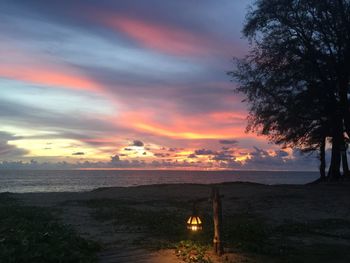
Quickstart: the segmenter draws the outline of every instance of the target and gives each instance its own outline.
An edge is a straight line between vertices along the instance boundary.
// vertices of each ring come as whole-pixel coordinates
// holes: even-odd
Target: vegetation
[[[257,0],[255,6],[248,14],[243,33],[251,42],[251,53],[243,59],[237,60],[236,69],[229,73],[241,84],[237,90],[245,95],[250,107],[248,131],[254,131],[268,136],[271,141],[286,147],[298,148],[305,151],[311,151],[320,150],[320,171],[322,180],[326,179],[325,166],[325,153],[326,137],[332,142],[332,155],[328,179],[337,179],[341,178],[340,169],[341,164],[345,176],[349,174],[346,151],[350,133],[350,90],[350,0]]]
[[[136,244],[156,249],[165,248],[173,248],[182,240],[193,239],[203,244],[207,244],[212,239],[211,232],[201,232],[193,234],[188,231],[186,227],[186,220],[191,212],[187,203],[179,202],[171,202],[159,209],[157,202],[132,202],[104,199],[90,200],[84,203],[95,210],[91,215],[98,221],[112,221],[115,227],[116,231],[120,230],[124,231],[135,232],[146,235],[135,242]],[[211,229],[212,220],[207,212],[202,216],[204,223],[204,228]]]
[[[339,219],[327,219],[303,222],[288,221],[278,225],[269,223],[255,214],[245,213],[241,214],[225,214],[223,223],[225,247],[242,255],[247,255],[247,262],[320,262],[350,262],[350,247],[348,243],[350,239],[350,221]],[[155,201],[151,202],[133,202],[104,199],[84,202],[93,209],[92,215],[98,220],[111,222],[124,231],[137,232],[142,236],[135,243],[151,249],[174,248],[178,256],[188,262],[210,262],[208,255],[208,248],[212,246],[213,229],[210,208],[206,207],[200,209],[205,212],[200,215],[204,222],[203,232],[195,233],[189,232],[186,228],[186,219],[192,210],[188,203],[177,202],[163,203],[161,204],[168,209],[159,209],[159,203]],[[327,241],[329,238],[332,242]]]
[[[61,223],[52,215],[52,211],[46,208],[42,208],[26,206],[21,205],[8,194],[0,194],[0,262],[4,262],[8,263],[15,262],[37,263],[64,262],[96,262],[95,253],[98,251],[99,247],[96,243],[85,240],[77,235],[71,228]]]
[[[208,246],[204,246],[192,241],[181,241],[176,247],[176,255],[180,258],[185,262],[190,263],[194,262],[199,263],[210,263],[213,261],[206,254],[207,251],[209,247]]]

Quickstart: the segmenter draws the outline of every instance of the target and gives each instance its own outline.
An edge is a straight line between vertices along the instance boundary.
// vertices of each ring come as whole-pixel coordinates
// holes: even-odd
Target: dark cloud
[[[161,103],[168,97],[173,97],[173,101],[167,101],[168,104],[172,103],[177,105],[181,113],[202,114],[205,112],[210,112],[214,109],[218,111],[242,111],[245,107],[240,103],[232,104],[231,100],[235,101],[237,95],[232,92],[232,87],[223,76],[222,71],[215,73],[217,74],[209,73],[216,76],[208,77],[208,80],[203,80],[203,76],[191,73],[190,76],[184,76],[180,81],[176,74],[174,76],[165,74],[161,75],[157,72],[155,73],[156,77],[154,77],[150,74],[144,75],[138,75],[137,72],[131,73],[121,73],[116,70],[106,69],[99,67],[76,66],[79,70],[83,70],[88,76],[109,89],[113,93],[122,94],[124,98],[135,101],[142,100],[141,106],[145,100],[155,103]],[[135,91],[140,96],[134,97]],[[232,120],[232,124],[238,121]],[[230,102],[227,98],[232,97]],[[210,85],[206,82],[212,82]],[[138,106],[136,102],[134,106]],[[238,122],[242,123],[242,119]]]
[[[154,156],[161,158],[165,158],[170,156],[170,154],[168,153],[154,153]]]
[[[168,151],[171,152],[175,152],[179,150],[176,148],[169,148]]]
[[[201,149],[197,150],[193,153],[195,153],[195,155],[212,155],[216,154],[216,152],[211,150],[205,149]]]
[[[111,156],[111,163],[115,163],[120,161],[120,157],[117,155],[113,155],[115,156]]]
[[[277,157],[285,157],[289,156],[288,152],[281,150],[277,151],[275,151]]]
[[[215,154],[213,158],[211,158],[211,160],[220,161],[225,161],[232,160],[233,158],[233,156],[226,152],[220,152],[216,154]]]
[[[24,149],[18,148],[15,145],[9,144],[9,141],[12,141],[20,139],[20,137],[12,135],[12,134],[6,132],[0,131],[0,159],[15,158],[21,157],[26,154],[28,153],[28,151]]]
[[[236,140],[220,140],[219,143],[222,144],[229,145],[233,144],[237,144],[239,142]]]
[[[293,151],[292,156],[290,156],[286,151],[278,150],[274,151],[274,154],[270,154],[265,150],[255,147],[254,146],[254,151],[250,153],[250,158],[245,161],[244,167],[248,169],[261,170],[303,170],[307,171],[312,170],[316,170],[318,166],[318,160],[316,155],[305,156],[298,151]]]
[[[121,160],[119,155],[111,156],[111,160],[108,162],[92,162],[88,161],[72,163],[64,162],[39,162],[35,160],[32,160],[28,162],[18,161],[4,161],[0,162],[0,169],[68,169],[91,168],[161,168],[198,167],[209,168],[218,166],[225,169],[257,170],[258,167],[261,170],[290,170],[315,171],[318,164],[317,155],[303,155],[300,151],[294,150],[290,159],[290,156],[282,157],[286,154],[280,154],[268,155],[268,152],[258,148],[256,148],[249,154],[252,156],[243,163],[239,161],[235,161],[234,157],[224,152],[218,153],[213,157],[211,163],[204,163],[200,161],[194,162],[184,161],[180,161],[169,159],[162,159],[158,161],[147,162],[138,160]],[[327,159],[330,159],[330,150],[326,150]],[[166,156],[159,154],[161,158]]]
[[[144,146],[144,143],[142,141],[138,140],[134,140],[132,144],[129,146],[135,146],[140,147]]]
[[[90,116],[87,116],[75,114],[64,114],[52,111],[25,105],[26,104],[15,103],[11,101],[0,99],[0,116],[4,124],[9,119],[11,124],[15,124],[19,126],[31,127],[55,130],[55,133],[67,138],[80,139],[85,139],[94,134],[102,132],[115,132],[116,127],[107,122],[101,120]],[[40,138],[54,138],[58,135],[40,135]]]
[[[85,155],[85,153],[83,152],[76,152],[72,153],[72,155]]]

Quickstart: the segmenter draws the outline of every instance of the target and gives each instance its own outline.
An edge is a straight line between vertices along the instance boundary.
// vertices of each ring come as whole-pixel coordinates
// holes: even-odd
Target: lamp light
[[[193,215],[192,216],[191,215],[187,221],[187,229],[188,229],[195,232],[201,230],[202,230],[202,222],[199,216]]]
[[[193,211],[192,215],[188,218],[187,223],[187,229],[192,230],[190,231],[196,232],[200,230],[202,230],[202,222],[196,211],[195,204],[194,202],[193,205]]]

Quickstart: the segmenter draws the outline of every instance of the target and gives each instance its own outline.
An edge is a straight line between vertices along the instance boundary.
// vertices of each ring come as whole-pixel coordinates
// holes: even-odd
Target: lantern
[[[196,211],[196,204],[194,201],[193,206],[193,211],[192,215],[188,218],[187,223],[187,229],[188,229],[194,232],[201,230],[202,230],[202,222]]]
[[[192,216],[191,215],[187,221],[187,229],[188,229],[195,232],[201,230],[202,230],[202,222],[199,216],[193,215]]]

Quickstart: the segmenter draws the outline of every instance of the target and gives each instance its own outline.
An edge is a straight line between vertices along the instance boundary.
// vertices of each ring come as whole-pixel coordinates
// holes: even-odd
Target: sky
[[[241,33],[246,13],[253,0],[175,0],[130,0],[126,1],[88,0],[51,0],[0,0],[0,168],[85,169],[101,168],[116,169],[242,169],[265,170],[317,170],[317,159],[302,155],[296,150],[284,149],[269,143],[265,137],[245,132],[247,112],[247,105],[242,102],[243,96],[234,92],[235,85],[227,74],[233,67],[232,57],[244,57],[250,48]]]

